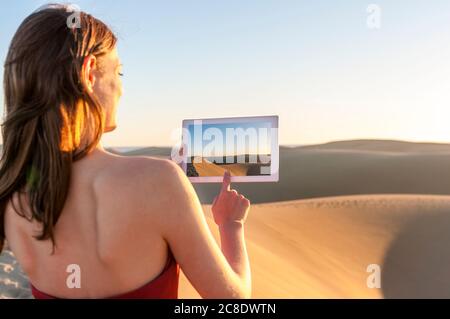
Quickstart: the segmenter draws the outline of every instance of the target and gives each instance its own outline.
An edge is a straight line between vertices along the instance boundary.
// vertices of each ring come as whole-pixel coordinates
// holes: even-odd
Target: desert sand
[[[392,141],[349,141],[313,146],[289,148],[284,146],[280,151],[280,183],[261,183],[231,184],[251,199],[252,205],[245,231],[253,278],[253,298],[353,298],[450,297],[450,147],[446,144],[409,143]],[[0,297],[30,298],[26,277],[11,254],[5,251],[0,258]],[[221,184],[195,185],[213,235],[218,239],[217,229],[211,217],[210,204]],[[180,283],[180,298],[198,298],[199,296],[186,277],[182,275]],[[372,273],[366,270],[369,265],[379,265],[381,288],[369,288],[366,281]],[[164,156],[170,154],[169,149],[151,148],[130,155]]]
[[[377,195],[365,196],[347,196],[254,205],[247,222],[246,235],[253,278],[253,298],[389,298],[450,297],[450,250],[448,246],[450,239],[450,196]],[[367,267],[373,264],[380,265],[381,288],[368,288],[367,280],[372,273],[367,271]],[[180,298],[198,298],[199,296],[183,275],[180,285]],[[218,234],[209,213],[211,207],[205,205],[204,209],[216,239]]]

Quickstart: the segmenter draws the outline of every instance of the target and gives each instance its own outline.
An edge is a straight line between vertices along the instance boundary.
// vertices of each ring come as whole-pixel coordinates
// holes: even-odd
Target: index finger
[[[230,191],[231,176],[229,170],[226,170],[224,174],[222,186],[222,191]]]

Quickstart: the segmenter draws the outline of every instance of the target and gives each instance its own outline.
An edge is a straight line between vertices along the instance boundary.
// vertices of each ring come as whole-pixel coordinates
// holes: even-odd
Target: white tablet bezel
[[[272,115],[270,116],[231,117],[223,118],[187,119],[182,121],[183,134],[187,131],[188,125],[192,124],[196,121],[201,120],[203,124],[243,123],[266,121],[271,123],[271,175],[251,176],[231,176],[231,182],[277,182],[279,179],[279,152],[278,133],[279,121],[277,115]],[[223,176],[214,176],[192,177],[187,176],[192,183],[208,183],[223,182]],[[187,175],[187,154],[183,154],[181,166]],[[184,135],[181,140],[185,141]]]

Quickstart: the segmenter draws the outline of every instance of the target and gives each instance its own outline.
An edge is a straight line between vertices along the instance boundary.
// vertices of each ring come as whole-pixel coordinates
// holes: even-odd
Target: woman
[[[25,19],[13,37],[5,63],[4,80],[6,115],[2,130],[4,144],[0,170],[0,251],[5,239],[30,280],[33,294],[38,298],[177,298],[179,267],[203,298],[249,298],[251,294],[251,276],[244,238],[244,223],[249,210],[250,201],[230,188],[230,175],[225,174],[221,191],[213,202],[212,211],[220,232],[221,251],[210,233],[197,195],[181,168],[172,161],[143,156],[123,157],[106,152],[99,141],[103,133],[114,130],[116,110],[121,93],[121,67],[116,48],[116,38],[107,26],[87,13],[80,12],[80,26],[69,27],[68,20],[72,14],[63,6],[52,6],[35,12]]]

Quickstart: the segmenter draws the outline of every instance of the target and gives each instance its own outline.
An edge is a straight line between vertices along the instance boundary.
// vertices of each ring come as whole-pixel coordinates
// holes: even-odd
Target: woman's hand
[[[222,187],[220,192],[214,199],[212,206],[212,210],[213,216],[215,221],[218,226],[222,226],[238,222],[242,224],[245,222],[250,206],[250,201],[241,194],[239,194],[235,189],[230,189],[231,177],[230,172],[227,170],[224,175],[223,180]]]

